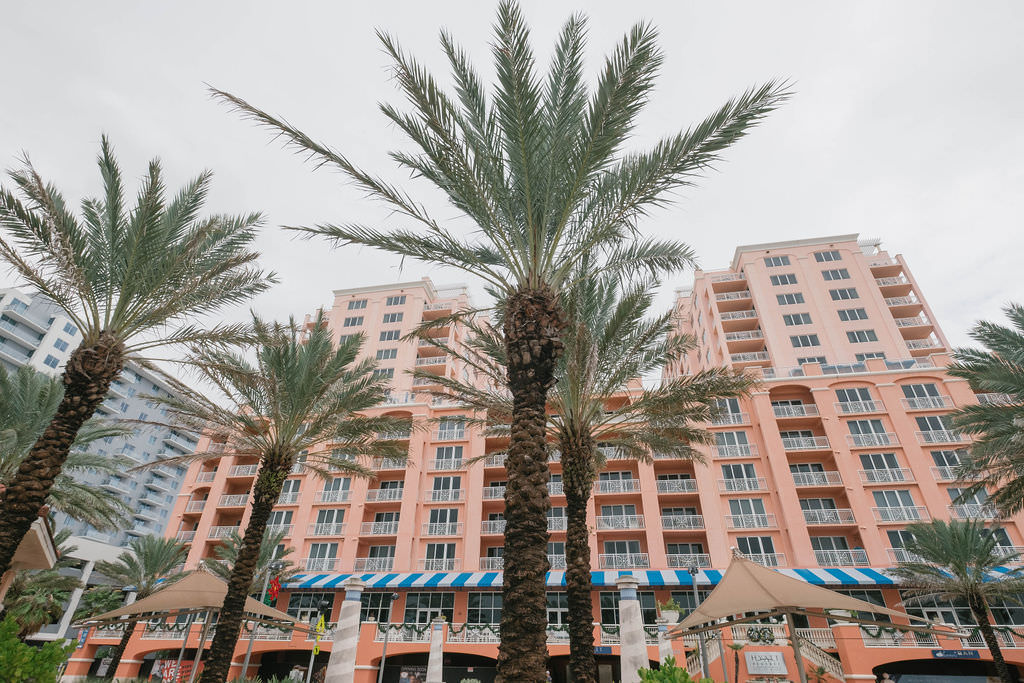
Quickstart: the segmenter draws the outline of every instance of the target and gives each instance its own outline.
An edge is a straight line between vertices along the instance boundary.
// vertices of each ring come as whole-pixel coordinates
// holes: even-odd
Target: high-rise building
[[[0,363],[9,373],[24,364],[51,375],[59,375],[68,358],[81,341],[80,331],[53,302],[14,288],[0,289]],[[131,524],[116,531],[99,531],[62,513],[55,513],[55,528],[70,528],[73,534],[117,545],[123,545],[137,535],[163,535],[186,470],[183,466],[161,466],[143,473],[112,475],[90,472],[76,473],[76,479],[84,483],[101,487],[117,495],[129,507]],[[163,410],[146,397],[169,394],[175,391],[162,378],[130,360],[98,410],[96,415],[120,419],[163,420]],[[122,455],[136,466],[165,457],[177,456],[193,452],[197,443],[196,435],[184,431],[155,426],[134,427],[125,436],[109,437],[91,448],[100,455]]]
[[[686,609],[693,607],[692,570],[702,597],[718,582],[734,551],[797,578],[899,610],[903,596],[885,570],[906,555],[907,524],[932,519],[989,519],[1006,553],[1024,549],[1020,516],[999,520],[983,494],[963,503],[954,470],[969,441],[949,425],[948,415],[954,408],[1002,398],[975,394],[965,382],[947,375],[949,345],[904,259],[848,235],[739,247],[729,269],[697,273],[692,287],[681,291],[675,306],[679,332],[693,334],[700,345],[668,374],[721,366],[743,368],[762,380],[748,398],[726,401],[710,428],[715,437],[702,464],[653,454],[644,462],[611,451],[590,501],[595,633],[600,680],[619,680],[619,597],[614,580],[626,571],[638,579],[642,616],[649,630],[650,658],[656,661],[657,602],[673,598]],[[427,428],[382,436],[409,443],[409,462],[373,462],[376,479],[319,479],[297,471],[287,482],[271,524],[287,533],[303,571],[283,589],[276,605],[301,619],[337,620],[347,577],[365,580],[355,681],[375,681],[385,630],[372,622],[390,622],[387,681],[426,665],[431,617],[446,617],[445,668],[453,675],[492,681],[500,618],[503,553],[504,450],[508,442],[463,425],[464,409],[430,400],[404,371],[417,366],[456,377],[465,371],[431,345],[402,340],[422,320],[469,304],[464,293],[438,291],[427,281],[336,292],[329,323],[339,336],[360,332],[394,385],[393,398],[375,412],[412,416]],[[821,621],[797,623],[809,667],[822,666],[835,678],[872,679],[882,673],[978,673],[990,658],[963,607],[939,601],[907,608],[917,614],[963,626],[968,634],[955,640]],[[226,453],[220,461],[191,467],[168,532],[191,544],[189,567],[210,556],[221,537],[245,524],[256,462]],[[551,458],[548,618],[552,677],[567,681],[566,595],[564,585],[565,500],[562,494],[558,456]],[[746,624],[725,631],[723,640],[747,642],[740,680],[758,680],[755,665],[786,666],[789,680],[798,679],[783,625],[765,623],[752,638]],[[304,635],[259,631],[250,674],[282,674],[307,661],[313,642]],[[132,642],[126,661],[142,662],[149,653],[181,646],[157,632]],[[1024,639],[1004,629],[1007,660],[1024,665]],[[999,604],[993,614],[1003,626],[1024,623],[1024,610]],[[708,647],[713,677],[723,681],[721,646]],[[89,639],[82,656],[120,636],[113,632]],[[674,643],[677,654],[693,661],[693,643]],[[463,333],[457,324],[436,330],[451,340]],[[245,640],[237,650],[232,676],[240,675]],[[967,659],[935,661],[950,649]],[[125,664],[120,675],[134,675],[140,664]]]

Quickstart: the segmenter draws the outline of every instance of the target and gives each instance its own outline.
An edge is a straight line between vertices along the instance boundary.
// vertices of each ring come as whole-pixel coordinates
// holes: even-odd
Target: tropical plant
[[[658,670],[654,670],[643,668],[638,670],[641,682],[648,683],[715,683],[711,678],[692,678],[685,668],[677,666],[674,657],[667,657]]]
[[[128,544],[128,548],[113,561],[97,562],[96,571],[120,586],[128,588],[135,593],[137,599],[148,597],[159,589],[172,584],[188,574],[180,568],[188,554],[188,547],[174,539],[151,536],[136,537]],[[135,629],[139,617],[123,620],[124,634],[113,655],[108,671],[115,675],[119,663]]]
[[[740,683],[739,673],[740,671],[740,652],[747,644],[743,642],[733,642],[728,644],[728,647],[733,651],[734,659],[734,683]]]
[[[668,601],[658,603],[658,609],[661,611],[668,611],[683,612],[683,607],[671,597]]]
[[[40,648],[22,642],[19,637],[19,625],[15,618],[9,616],[0,623],[0,669],[3,673],[3,680],[9,683],[55,683],[61,666],[75,648],[74,644],[63,645],[55,641],[47,642]]]
[[[1024,306],[1012,303],[1003,309],[1011,323],[1009,327],[986,321],[978,322],[969,334],[985,348],[957,348],[954,353],[954,361],[947,369],[950,375],[966,379],[975,391],[996,394],[995,399],[982,404],[962,407],[952,415],[957,429],[975,436],[966,455],[958,466],[957,475],[962,480],[972,482],[962,493],[961,498],[967,498],[978,492],[991,492],[989,499],[1005,516],[1024,509],[1024,377]]]
[[[53,417],[26,455],[0,500],[0,574],[8,569],[15,551],[44,504],[83,424],[93,416],[130,354],[169,344],[214,344],[238,341],[245,327],[225,324],[204,328],[194,322],[200,316],[217,313],[226,305],[244,302],[267,288],[273,279],[253,265],[258,254],[250,250],[260,215],[200,217],[212,175],[206,171],[167,201],[159,161],[151,161],[134,207],[129,207],[112,147],[104,135],[98,162],[103,182],[103,197],[84,199],[79,220],[54,185],[45,183],[26,157],[23,168],[9,173],[14,189],[0,189],[0,257],[38,294],[55,302],[77,327],[82,341],[69,357],[61,377],[65,392]]]
[[[167,409],[170,420],[227,444],[224,448],[164,460],[160,463],[184,463],[221,458],[225,452],[259,461],[259,468],[251,495],[250,517],[228,579],[228,587],[201,682],[225,682],[243,618],[245,600],[252,589],[269,516],[282,491],[284,481],[296,465],[324,479],[345,474],[370,478],[374,472],[354,457],[405,457],[408,452],[392,440],[379,440],[380,434],[411,428],[408,420],[391,416],[366,416],[362,412],[383,404],[388,396],[387,379],[374,373],[375,361],[358,359],[362,334],[344,340],[335,348],[324,316],[320,314],[305,325],[272,323],[253,318],[255,363],[236,352],[213,348],[198,349],[194,359],[198,373],[222,395],[216,400],[176,382],[177,395],[154,398]]]
[[[820,665],[814,667],[806,672],[809,677],[811,677],[814,683],[827,683],[832,677],[831,675],[825,667]]]
[[[36,632],[45,625],[55,622],[64,613],[64,606],[70,598],[73,591],[82,585],[76,577],[63,575],[61,571],[74,566],[75,562],[70,556],[77,548],[68,544],[71,533],[68,529],[62,529],[54,535],[54,543],[58,553],[58,558],[53,568],[40,570],[21,570],[16,572],[5,598],[3,610],[0,618],[13,617],[19,626],[18,636],[24,637]]]
[[[998,547],[997,538],[981,521],[935,521],[928,523],[917,523],[906,527],[913,537],[904,547],[913,560],[900,563],[890,571],[899,580],[907,598],[903,602],[910,605],[931,601],[962,601],[966,603],[992,656],[998,674],[1003,683],[1011,683],[1011,677],[995,635],[989,613],[993,603],[1007,601],[1019,605],[1024,591],[1024,567],[1003,568],[1020,557],[1019,553],[1005,553]]]
[[[75,623],[90,617],[108,612],[118,608],[122,605],[125,596],[122,590],[107,586],[94,586],[83,593],[73,617]]]
[[[128,459],[117,455],[101,455],[89,451],[90,447],[105,438],[124,435],[128,429],[93,419],[86,423],[77,434],[61,473],[55,478],[45,503],[54,510],[63,512],[73,519],[84,521],[98,529],[116,529],[125,522],[128,506],[116,495],[104,489],[78,480],[75,475],[87,472],[113,474],[123,471],[129,464]],[[28,366],[21,366],[13,374],[0,367],[0,484],[9,485],[17,476],[21,462],[52,419],[63,396],[63,387],[60,381]]]
[[[292,547],[283,545],[287,535],[284,531],[267,532],[260,546],[252,582],[248,594],[253,595],[259,593],[272,562],[279,561],[283,563],[283,568],[272,573],[285,583],[297,573],[297,568],[291,560],[284,559],[294,551]],[[202,564],[206,569],[226,582],[229,580],[243,544],[243,537],[233,531],[214,548],[215,559],[203,560]],[[284,546],[281,551],[278,546]]]
[[[515,403],[507,460],[505,569],[498,669],[500,681],[544,680],[547,656],[545,588],[548,496],[544,436],[545,408],[561,349],[565,318],[558,293],[568,286],[582,258],[592,257],[595,272],[662,272],[686,265],[690,253],[683,245],[641,237],[636,223],[652,209],[667,203],[669,192],[692,184],[695,177],[719,160],[722,152],[787,97],[786,87],[773,82],[746,92],[688,131],[665,138],[647,152],[623,152],[651,91],[662,60],[654,27],[643,23],[633,27],[607,60],[591,94],[583,69],[587,35],[585,17],[573,15],[561,30],[547,76],[539,75],[528,28],[516,3],[506,0],[499,4],[492,49],[497,83],[489,94],[464,50],[444,31],[440,42],[451,66],[456,91],[450,96],[421,64],[407,55],[389,35],[380,35],[385,49],[393,60],[395,79],[412,108],[410,114],[385,104],[382,113],[411,139],[417,152],[392,151],[391,160],[441,191],[476,231],[469,240],[434,218],[408,192],[360,168],[342,154],[241,99],[220,91],[215,93],[322,164],[337,167],[368,194],[420,229],[385,231],[362,225],[323,225],[304,229],[340,244],[366,245],[426,262],[455,267],[482,278],[499,303],[499,321],[509,361],[506,382]]]

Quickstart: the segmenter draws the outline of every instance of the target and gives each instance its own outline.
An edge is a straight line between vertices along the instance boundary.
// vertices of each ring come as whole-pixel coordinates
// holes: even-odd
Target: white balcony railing
[[[818,408],[814,405],[780,405],[778,406],[773,406],[773,413],[776,418],[789,418],[810,417],[819,416]]]
[[[392,571],[394,564],[394,557],[357,557],[354,562],[354,571],[373,572]]]
[[[412,434],[410,429],[405,430],[397,430],[389,432],[384,432],[378,433],[378,440],[408,440]]]
[[[497,624],[453,624],[448,636],[448,642],[453,643],[500,643],[500,635],[497,631]]]
[[[418,566],[420,570],[429,571],[457,571],[460,567],[460,558],[420,558],[418,562]]]
[[[648,553],[624,553],[620,554],[599,554],[599,565],[601,569],[619,569],[648,568],[650,565]]]
[[[785,566],[786,562],[784,553],[761,553],[759,554],[744,554],[743,556],[750,561],[769,567],[774,567]]]
[[[213,471],[199,472],[195,478],[196,483],[208,483],[214,481],[216,476],[216,470]]]
[[[431,469],[437,471],[445,471],[460,470],[466,468],[463,459],[434,459],[431,464]]]
[[[547,557],[552,570],[566,569],[566,556],[563,554],[549,554]]]
[[[236,495],[222,495],[219,500],[219,507],[244,507],[247,503],[249,499],[248,494],[238,494]]]
[[[911,284],[904,276],[896,276],[894,277],[883,277],[875,279],[877,285],[881,287],[890,286],[910,285]]]
[[[907,340],[906,342],[907,348],[911,350],[934,349],[945,348],[937,340],[924,339],[922,340]]]
[[[482,499],[487,500],[503,499],[506,491],[506,486],[490,486],[482,488]],[[549,493],[551,485],[549,482]]]
[[[641,515],[607,515],[596,517],[597,530],[611,530],[640,529],[644,529],[644,517]]]
[[[692,493],[697,491],[697,484],[695,479],[672,479],[668,480],[658,480],[656,483],[658,493]]]
[[[742,300],[751,298],[751,294],[749,290],[743,290],[741,291],[720,293],[716,294],[716,301],[721,301]]]
[[[177,532],[176,536],[176,540],[183,543],[188,543],[193,541],[195,537],[196,533],[193,529],[188,531],[181,531]]]
[[[903,548],[888,548],[887,551],[891,561],[895,563],[906,562],[919,562],[923,560],[917,555],[908,551]]]
[[[293,529],[293,524],[267,524],[266,530],[268,534],[283,534],[286,536],[291,536]]]
[[[460,441],[466,439],[466,432],[464,428],[462,429],[444,429],[438,430],[433,433],[433,441]]]
[[[338,559],[336,558],[306,558],[304,561],[304,566],[307,571],[331,571],[335,569]]]
[[[434,357],[417,358],[415,361],[415,365],[420,367],[427,366],[443,365],[447,363],[447,356],[436,356]]]
[[[479,561],[480,571],[499,571],[503,570],[504,564],[504,557],[481,557]]]
[[[567,528],[567,517],[548,517],[547,523],[548,531],[565,531]]]
[[[232,533],[236,533],[240,530],[238,526],[211,526],[209,531],[208,538],[213,539],[220,539],[229,537]]]
[[[893,297],[885,298],[886,305],[891,307],[898,306],[921,304],[920,300],[915,296],[903,296],[901,297]]]
[[[991,520],[995,519],[999,516],[996,507],[990,504],[958,504],[949,506],[950,515],[953,519],[962,520]]]
[[[201,512],[205,509],[206,501],[190,501],[187,503],[185,513],[191,513]]]
[[[481,523],[481,535],[491,535],[502,534],[505,532],[506,520],[483,520]]]
[[[494,453],[489,455],[485,459],[485,467],[504,467],[506,462],[507,454],[505,453]]]
[[[351,495],[351,490],[347,489],[341,489],[337,490],[322,490],[317,493],[316,501],[319,503],[335,503],[348,502]]]
[[[751,319],[757,317],[757,312],[754,310],[740,310],[742,311],[725,312],[721,313],[720,317],[723,321],[741,319]]]
[[[784,450],[789,451],[814,450],[821,450],[830,449],[829,438],[822,436],[812,436],[810,437],[783,437],[782,439]]]
[[[387,457],[383,458],[375,458],[373,462],[373,470],[399,470],[404,469],[407,465],[407,460],[400,458],[394,458]]]
[[[229,476],[234,477],[244,477],[253,476],[257,473],[259,466],[255,464],[250,465],[240,465],[232,466],[229,471]]]
[[[929,430],[927,431],[920,431],[916,433],[919,443],[926,444],[953,443],[960,443],[966,441],[965,437],[959,432],[951,430]]]
[[[750,352],[731,354],[729,359],[734,363],[769,361],[770,357],[769,353],[765,351],[759,351],[757,352]]]
[[[385,489],[369,489],[366,494],[366,502],[378,502],[397,501],[401,500],[404,492],[404,488],[389,488]]]
[[[810,525],[843,525],[855,523],[854,515],[851,509],[816,509],[816,510],[803,510],[805,522]]]
[[[776,525],[775,514],[742,514],[740,515],[726,515],[725,518],[730,528],[740,528],[744,529],[753,528],[770,528]]]
[[[286,505],[297,504],[299,497],[299,492],[297,491],[281,493],[279,497],[276,505]]]
[[[834,404],[835,408],[838,413],[849,414],[883,412],[884,408],[883,404],[879,401],[871,400],[865,401],[854,401],[838,402]]]
[[[432,489],[425,492],[425,500],[428,502],[458,502],[463,500],[465,493],[463,489]]]
[[[564,495],[564,483],[560,481],[556,482],[548,482],[547,487],[549,496],[560,496]]]
[[[906,398],[901,399],[901,403],[906,410],[926,410],[945,409],[953,407],[952,399],[948,396],[928,396],[924,397]]]
[[[309,535],[318,537],[331,536],[344,536],[345,528],[345,523],[313,523],[309,525]]]
[[[462,534],[463,524],[456,522],[449,523],[427,523],[423,524],[422,534],[426,536],[458,536]]]
[[[361,535],[384,536],[392,536],[398,533],[399,521],[375,521],[373,522],[363,522],[360,527]]]
[[[882,469],[859,470],[861,481],[864,483],[880,483],[909,482],[914,480],[913,474],[910,469],[902,468],[888,468]]]
[[[909,522],[924,521],[928,519],[927,510],[921,506],[901,506],[899,507],[874,507],[873,511],[876,521],[881,522]]]
[[[733,445],[716,445],[714,448],[714,453],[716,457],[725,458],[757,457],[758,451],[756,445],[750,444],[737,444]]]
[[[725,334],[726,341],[760,340],[765,338],[762,330],[751,330],[749,331],[743,331],[729,332]]]
[[[749,414],[744,412],[735,413],[726,412],[715,415],[711,420],[711,424],[715,426],[734,425],[745,424],[749,423]]]
[[[871,448],[898,445],[898,439],[895,433],[862,433],[860,434],[848,434],[847,439],[851,446],[857,448]]]
[[[750,478],[728,478],[718,480],[719,490],[728,492],[745,491],[757,491],[766,489],[766,482],[764,478],[756,477]]]
[[[698,554],[667,554],[668,567],[673,568],[706,567],[711,567],[710,554]]]
[[[975,395],[980,405],[988,405],[992,404],[999,405],[1011,404],[1015,401],[1010,394],[1004,393],[983,393]]]
[[[704,520],[702,515],[661,515],[661,525],[664,530],[679,530],[704,529]]]
[[[597,493],[605,494],[622,493],[632,493],[640,491],[640,481],[637,479],[621,479],[619,480],[601,480],[597,482],[595,488]]]
[[[852,566],[866,566],[869,564],[867,555],[865,550],[860,549],[854,549],[850,550],[814,550],[816,560],[819,565],[824,567],[829,566],[833,567]]]
[[[819,472],[791,472],[795,487],[818,487],[837,486],[842,485],[841,474],[837,471],[823,471]]]
[[[722,282],[726,282],[743,280],[747,279],[744,273],[722,273],[709,276],[713,283]]]

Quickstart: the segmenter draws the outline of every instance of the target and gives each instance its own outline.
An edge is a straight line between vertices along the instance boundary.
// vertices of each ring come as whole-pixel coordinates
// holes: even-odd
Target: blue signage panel
[[[612,654],[612,650],[611,646],[594,646],[594,654],[605,654],[609,655]]]
[[[980,659],[980,652],[977,650],[945,650],[939,649],[931,651],[934,658],[949,659]]]

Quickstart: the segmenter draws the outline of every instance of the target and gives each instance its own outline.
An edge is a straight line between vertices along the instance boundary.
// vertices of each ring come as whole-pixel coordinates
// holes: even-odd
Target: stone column
[[[96,563],[96,560],[88,560],[83,568],[80,579],[81,587],[74,589],[64,613],[59,623],[56,636],[58,640],[67,637],[67,632],[75,612],[79,605]]]
[[[431,623],[430,646],[426,678],[426,683],[443,683],[443,652],[445,621],[443,617],[435,617]]]
[[[646,638],[637,591],[638,583],[637,579],[631,575],[622,575],[615,581],[620,593],[619,610],[621,683],[636,683],[640,681],[638,670],[649,666],[647,651]]]
[[[658,641],[659,659],[661,663],[665,662],[667,658],[674,656],[672,642],[668,637],[668,620],[663,617],[657,618],[658,632]]]
[[[359,620],[360,616],[361,596],[365,583],[356,577],[351,577],[342,583],[346,590],[334,636],[332,650],[330,655],[324,683],[353,683],[355,675],[356,658],[360,627]]]

